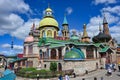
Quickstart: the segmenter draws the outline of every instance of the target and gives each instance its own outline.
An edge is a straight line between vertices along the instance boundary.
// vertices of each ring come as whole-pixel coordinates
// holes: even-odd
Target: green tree
[[[50,70],[53,72],[57,71],[57,63],[55,62],[51,62],[50,65]]]

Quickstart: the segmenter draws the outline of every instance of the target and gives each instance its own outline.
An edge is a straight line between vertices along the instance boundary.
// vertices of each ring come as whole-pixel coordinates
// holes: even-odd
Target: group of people
[[[69,76],[67,75],[65,75],[65,80],[70,80]],[[63,80],[63,78],[61,74],[58,79],[59,80]]]
[[[109,64],[107,71],[108,76],[109,75],[112,75],[113,70],[115,72],[116,68],[115,70],[115,64]]]

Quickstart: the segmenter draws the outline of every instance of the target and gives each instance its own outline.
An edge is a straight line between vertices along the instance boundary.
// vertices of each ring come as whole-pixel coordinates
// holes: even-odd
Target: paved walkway
[[[95,76],[97,79],[98,80],[120,80],[120,72],[117,71],[112,73],[112,76],[106,76],[106,72],[108,71],[105,70],[98,70],[94,72],[92,72],[84,76],[79,76],[75,78],[71,78],[70,80],[82,80],[84,78],[86,80],[94,80]]]
[[[83,80],[83,78],[86,80],[94,80],[95,76],[97,79],[98,80],[120,80],[120,72],[117,71],[112,73],[112,76],[107,76],[105,75],[107,71],[103,69],[104,70],[98,70],[87,74],[83,76],[78,76],[75,78],[70,77],[70,80]],[[16,80],[38,80],[36,79],[28,79],[19,77],[18,76]],[[41,80],[59,80],[57,78],[53,78],[51,79],[38,79]],[[63,78],[63,80],[64,80],[64,79]]]

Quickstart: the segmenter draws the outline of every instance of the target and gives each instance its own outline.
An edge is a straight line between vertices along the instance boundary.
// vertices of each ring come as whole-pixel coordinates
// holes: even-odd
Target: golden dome
[[[48,12],[52,12],[52,9],[50,8],[48,8],[44,11]]]
[[[40,27],[47,26],[53,26],[58,27],[58,23],[55,19],[50,17],[45,17],[47,18],[43,18],[40,22]]]

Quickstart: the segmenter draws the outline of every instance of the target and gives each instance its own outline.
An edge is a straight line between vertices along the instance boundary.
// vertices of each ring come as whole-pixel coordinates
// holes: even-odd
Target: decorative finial
[[[86,29],[86,24],[83,24],[83,28]]]
[[[50,4],[48,2],[48,8],[50,8]]]
[[[106,14],[105,16],[105,11],[103,11],[103,24],[106,23],[107,23]]]

